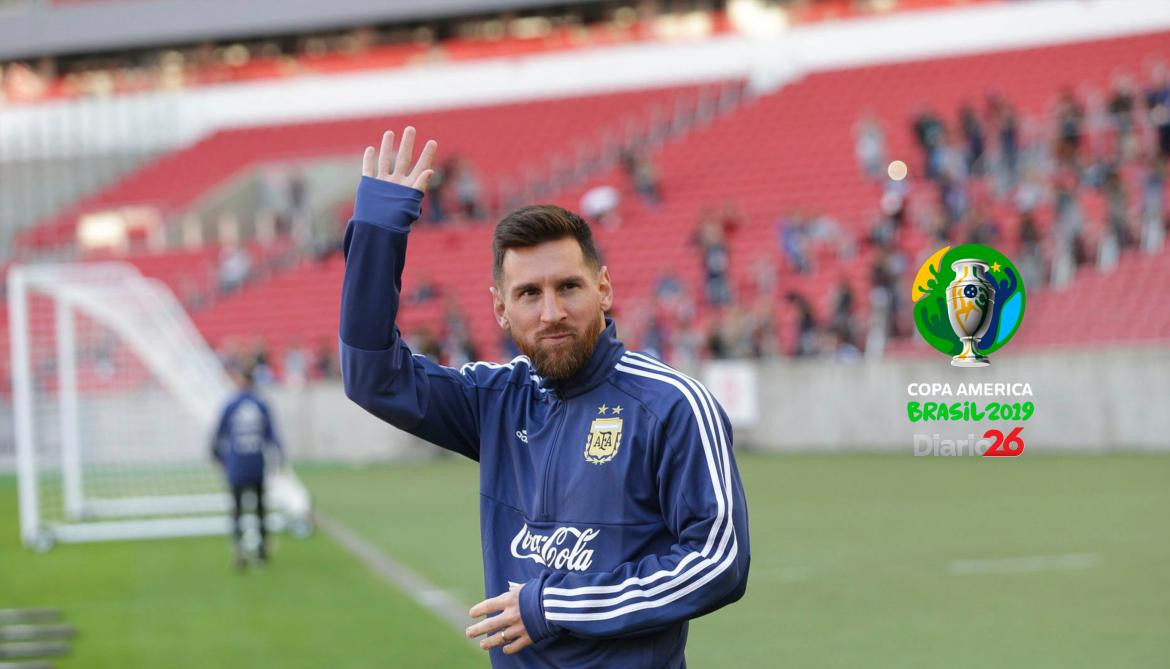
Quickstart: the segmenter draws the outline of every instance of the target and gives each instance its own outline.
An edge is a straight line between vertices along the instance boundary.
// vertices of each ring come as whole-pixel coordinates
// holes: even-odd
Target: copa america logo
[[[932,254],[919,270],[913,286],[914,318],[918,331],[926,341],[939,351],[952,356],[951,365],[959,367],[982,367],[990,364],[989,354],[1001,348],[1019,330],[1026,302],[1024,285],[1018,271],[1008,258],[994,249],[980,244],[966,244],[953,247],[947,246]]]

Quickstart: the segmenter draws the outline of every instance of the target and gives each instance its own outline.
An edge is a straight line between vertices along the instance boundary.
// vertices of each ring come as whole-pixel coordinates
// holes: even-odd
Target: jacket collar
[[[616,335],[616,324],[611,318],[605,317],[605,327],[599,335],[593,353],[584,366],[570,377],[557,381],[541,378],[540,387],[553,391],[560,399],[567,399],[585,393],[600,384],[608,375],[621,355],[625,352],[625,347]]]

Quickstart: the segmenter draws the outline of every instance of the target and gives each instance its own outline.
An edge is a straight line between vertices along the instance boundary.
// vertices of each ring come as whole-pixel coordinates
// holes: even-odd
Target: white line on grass
[[[1098,566],[1101,560],[1098,554],[1070,554],[1043,556],[1029,556],[1009,558],[956,560],[949,563],[947,569],[949,573],[962,575],[996,573],[1017,573],[1056,570],[1088,569]]]
[[[458,601],[452,594],[430,582],[403,564],[395,560],[339,521],[315,509],[314,514],[317,525],[336,542],[386,581],[405,592],[421,605],[436,614],[461,634],[472,621],[467,614],[470,606]]]

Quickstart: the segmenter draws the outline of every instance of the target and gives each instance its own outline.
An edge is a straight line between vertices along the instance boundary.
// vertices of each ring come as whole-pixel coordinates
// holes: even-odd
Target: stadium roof
[[[137,1],[107,0],[74,4],[54,4],[31,0],[24,4],[8,2],[0,13],[0,60],[153,46],[225,38],[281,34],[380,23],[403,22],[562,4],[546,0],[381,0],[251,0],[141,0]],[[595,0],[577,0],[581,5]]]

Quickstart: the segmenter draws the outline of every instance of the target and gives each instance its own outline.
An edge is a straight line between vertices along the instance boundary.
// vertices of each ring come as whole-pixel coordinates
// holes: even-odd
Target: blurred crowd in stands
[[[731,258],[729,239],[743,223],[733,202],[700,213],[693,242],[704,276],[703,295],[697,300],[672,272],[662,272],[653,303],[636,307],[629,312],[648,314],[634,329],[641,346],[683,367],[704,358],[757,358],[771,355],[822,356],[854,361],[868,351],[879,356],[889,340],[913,336],[909,283],[924,255],[948,244],[975,243],[993,245],[1011,253],[1026,285],[1032,290],[1066,285],[1080,267],[1113,268],[1127,249],[1160,250],[1170,224],[1166,199],[1170,144],[1170,76],[1165,65],[1155,65],[1143,87],[1130,75],[1118,74],[1106,96],[1064,88],[1048,118],[1021,119],[1009,99],[989,92],[981,108],[972,102],[960,103],[951,120],[923,105],[908,122],[920,154],[912,167],[888,158],[885,128],[875,114],[864,113],[854,128],[856,158],[863,174],[881,186],[880,205],[866,237],[846,232],[831,216],[797,211],[785,212],[776,223],[776,249],[762,251],[754,258]],[[836,281],[825,302],[815,305],[808,291],[787,290],[780,283],[777,258],[796,275],[818,275],[818,258],[840,267],[858,257],[867,260],[868,320],[860,321],[856,285],[844,277]],[[750,263],[747,285],[735,292],[730,270],[732,263]],[[929,243],[922,249],[909,242],[911,228]],[[1097,210],[1086,205],[1096,198]]]
[[[685,368],[707,359],[820,356],[851,362],[869,353],[879,355],[889,341],[913,335],[909,283],[924,255],[947,244],[986,243],[1010,253],[1030,290],[1066,284],[1082,265],[1110,269],[1126,249],[1159,250],[1167,230],[1166,173],[1170,158],[1170,76],[1158,65],[1143,86],[1127,75],[1118,75],[1106,96],[1079,95],[1071,89],[1062,90],[1049,117],[1022,119],[1008,98],[991,93],[980,106],[964,101],[948,117],[923,105],[907,121],[918,153],[899,168],[888,154],[885,127],[875,115],[864,112],[854,128],[856,157],[862,174],[880,187],[876,214],[866,234],[858,234],[823,212],[792,210],[781,213],[772,225],[774,246],[747,251],[751,257],[733,257],[731,239],[749,223],[733,199],[700,210],[690,242],[702,283],[691,287],[674,268],[660,267],[653,294],[624,300],[617,311],[626,342]],[[464,313],[440,285],[425,275],[406,291],[403,308],[435,301],[444,305],[442,323],[406,334],[414,350],[453,367],[478,358]],[[593,225],[618,227],[621,193],[632,193],[653,210],[664,199],[651,154],[630,150],[620,156],[625,183],[595,187],[583,195],[579,210]],[[456,156],[440,167],[423,221],[482,218],[484,212],[474,168]],[[316,346],[294,346],[283,352],[281,380],[295,385],[317,378],[337,378],[336,345],[322,341]],[[228,249],[220,261],[219,290],[230,292],[255,271],[237,249]],[[262,343],[233,344],[223,354],[254,363],[262,370],[272,369]],[[852,262],[865,262],[866,272],[851,279],[839,270]],[[278,208],[295,219],[297,197],[289,195]],[[506,335],[500,335],[505,357],[518,353]],[[1100,217],[1089,216],[1085,202],[1097,197]],[[336,252],[335,239],[322,253]]]
[[[255,383],[260,386],[282,384],[295,389],[314,381],[341,379],[337,342],[333,339],[324,339],[312,345],[298,341],[287,347],[281,352],[279,361],[274,360],[268,344],[260,337],[248,341],[236,340],[226,340],[215,351],[226,369],[252,369]]]

